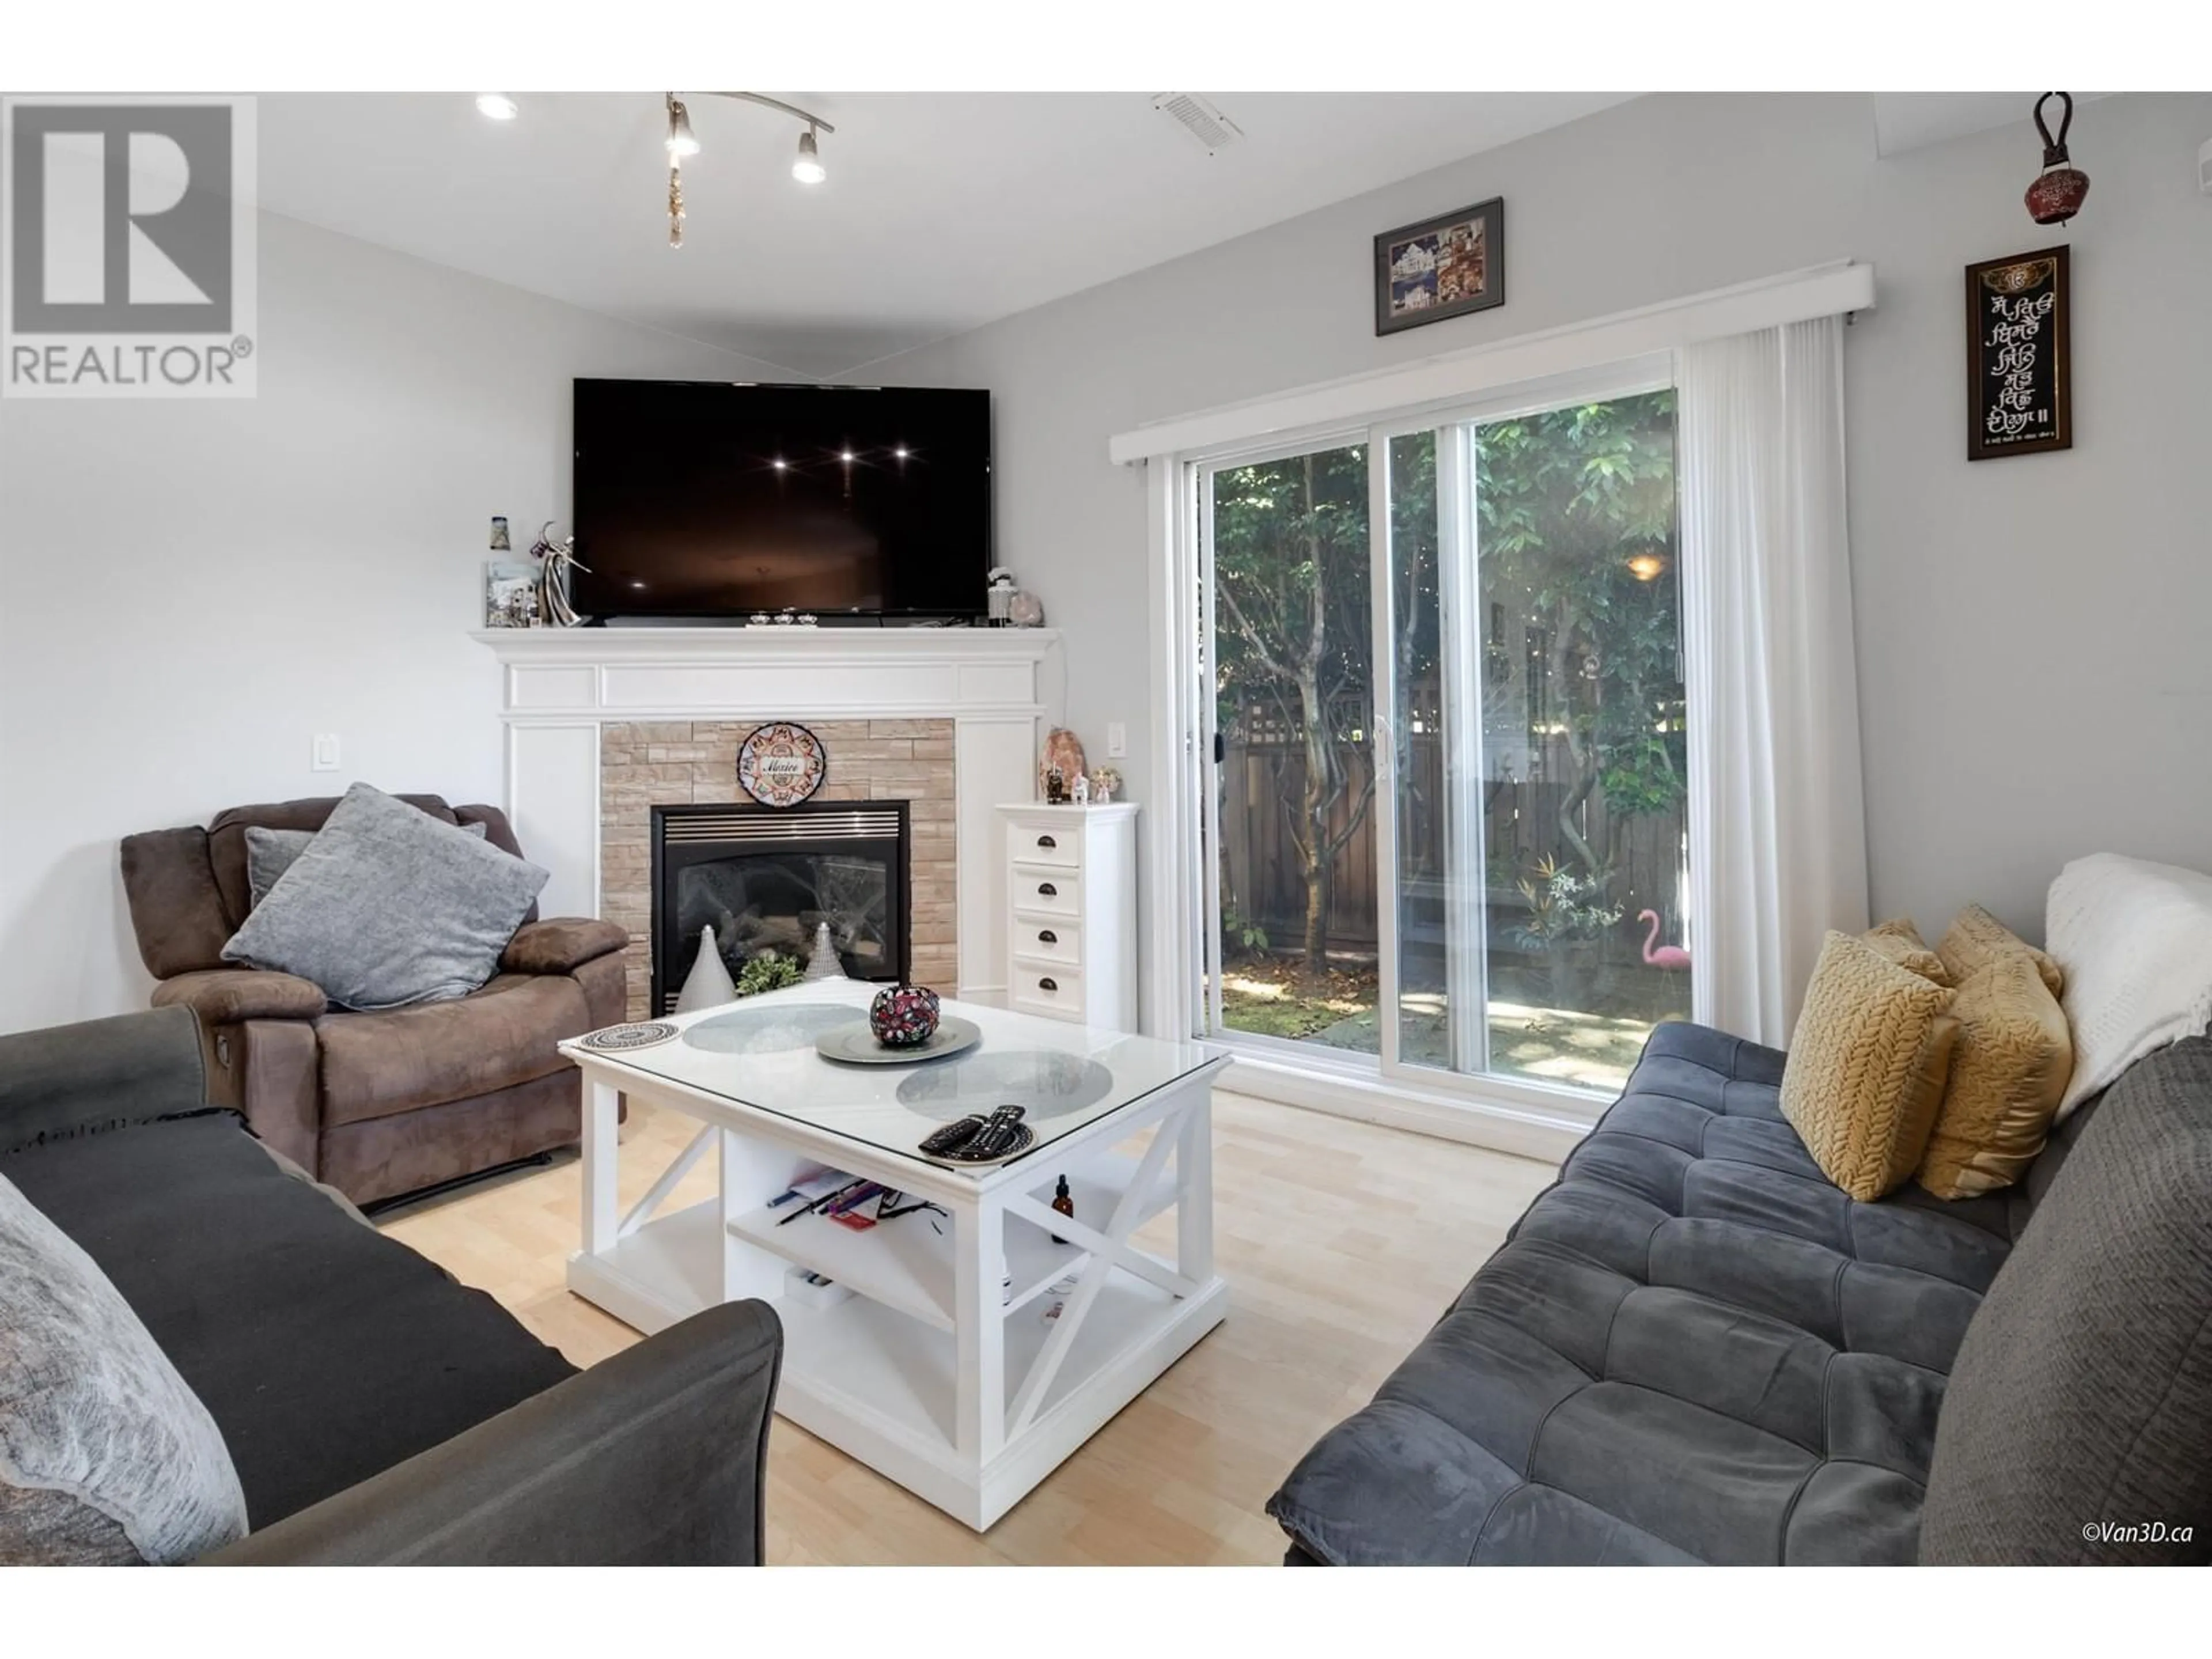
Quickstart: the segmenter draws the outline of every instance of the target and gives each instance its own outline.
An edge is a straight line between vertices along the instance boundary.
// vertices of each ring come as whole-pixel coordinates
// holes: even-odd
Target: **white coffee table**
[[[877,987],[842,981],[796,987],[674,1020],[683,1035],[659,1046],[614,1054],[562,1044],[585,1073],[583,1244],[568,1269],[570,1290],[647,1334],[717,1303],[755,1297],[775,1303],[787,1338],[777,1411],[977,1530],[988,1528],[1224,1318],[1227,1293],[1212,1258],[1210,1089],[1225,1059],[1195,1043],[1170,1043],[949,1000],[943,1008],[981,1027],[981,1042],[961,1054],[897,1067],[836,1065],[815,1053],[813,1037],[830,1024],[861,1018]],[[939,1206],[857,1231],[816,1215],[779,1225],[795,1206],[767,1207],[808,1163],[831,1165]],[[625,1216],[617,1203],[617,1107],[622,1095],[697,1121],[700,1132]],[[920,1156],[916,1144],[939,1123],[1011,1100],[1024,1103],[1038,1144],[1018,1160],[984,1169],[948,1167]],[[711,1146],[720,1157],[720,1195],[668,1215],[657,1213],[683,1176]],[[814,1270],[855,1293],[828,1307],[783,1294],[792,1266]],[[1177,1218],[1172,1261],[1133,1247],[1132,1233],[1172,1206]],[[1063,1173],[1077,1206],[1073,1222],[1048,1207]],[[1158,1131],[1139,1157],[1114,1149],[1147,1127]]]

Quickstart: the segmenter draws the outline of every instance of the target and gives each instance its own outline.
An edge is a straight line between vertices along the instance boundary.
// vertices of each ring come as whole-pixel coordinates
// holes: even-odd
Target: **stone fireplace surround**
[[[1005,999],[1005,883],[1000,805],[1032,800],[1042,736],[1060,714],[1044,690],[1062,682],[1054,629],[639,628],[485,629],[473,635],[499,662],[507,811],[527,855],[552,872],[539,903],[546,914],[606,915],[640,937],[633,950],[632,1011],[641,1010],[650,973],[643,951],[649,926],[648,811],[653,803],[739,801],[735,747],[755,726],[781,719],[804,723],[824,741],[829,769],[820,799],[907,799],[913,812],[914,975],[924,983],[988,1004]]]
[[[627,954],[629,1018],[647,1018],[652,920],[649,812],[653,805],[701,804],[750,805],[736,784],[737,750],[758,720],[614,721],[599,726],[601,916],[627,928],[633,936]],[[954,721],[942,718],[817,721],[809,724],[828,757],[828,774],[814,800],[906,800],[911,830],[908,882],[911,973],[921,985],[949,987],[958,983],[957,847]]]

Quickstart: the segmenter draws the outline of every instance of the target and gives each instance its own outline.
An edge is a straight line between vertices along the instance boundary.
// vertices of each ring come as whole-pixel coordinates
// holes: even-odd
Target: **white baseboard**
[[[1239,1052],[1217,1085],[1225,1090],[1345,1118],[1371,1122],[1556,1164],[1568,1155],[1589,1131],[1595,1118],[1575,1115],[1575,1103],[1561,1102],[1558,1107],[1427,1091],[1373,1076],[1322,1068]]]

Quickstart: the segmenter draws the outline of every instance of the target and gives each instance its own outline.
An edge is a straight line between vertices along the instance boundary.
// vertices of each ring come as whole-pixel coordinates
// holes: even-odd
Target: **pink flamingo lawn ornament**
[[[1638,921],[1649,922],[1650,926],[1643,950],[1643,960],[1648,965],[1667,971],[1686,971],[1692,967],[1692,959],[1688,951],[1676,945],[1656,945],[1662,919],[1655,911],[1645,909],[1639,913]]]

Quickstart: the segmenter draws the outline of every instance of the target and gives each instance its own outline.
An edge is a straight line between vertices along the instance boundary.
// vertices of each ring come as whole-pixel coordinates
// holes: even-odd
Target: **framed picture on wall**
[[[2063,246],[1969,265],[1966,270],[1968,459],[1974,460],[2071,447],[2073,434],[2070,404],[2070,283],[2068,248]]]
[[[1498,198],[1375,237],[1375,333],[1381,336],[1502,305],[1505,300],[1503,198]]]

